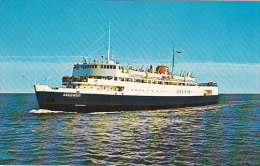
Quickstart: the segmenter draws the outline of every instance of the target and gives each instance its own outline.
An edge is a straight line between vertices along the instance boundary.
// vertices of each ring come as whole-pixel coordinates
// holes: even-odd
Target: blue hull
[[[211,104],[218,103],[218,95],[212,96],[191,96],[193,97],[187,96],[170,97],[160,96],[138,96],[116,95],[110,95],[88,94],[68,94],[53,92],[36,92],[36,94],[39,106],[43,109],[56,110],[68,111],[87,112],[97,112],[120,111],[147,110],[164,109],[182,107],[193,106],[206,105]]]

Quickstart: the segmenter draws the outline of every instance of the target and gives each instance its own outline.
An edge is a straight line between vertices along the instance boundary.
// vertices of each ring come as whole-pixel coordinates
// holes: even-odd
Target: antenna
[[[102,57],[102,64],[103,62],[104,55],[100,56]]]
[[[87,60],[84,56],[83,58],[85,63],[87,63]]]
[[[172,69],[172,75],[173,73],[174,65],[174,61],[175,55],[174,46],[173,49],[173,56]],[[176,53],[181,53],[181,51],[176,51]]]
[[[172,68],[172,73],[173,75],[174,62],[175,55],[174,52],[174,45],[173,48],[173,55]]]
[[[108,48],[108,52],[107,61],[109,61],[110,51],[110,35],[111,27],[111,23],[110,21],[109,28],[109,37]]]

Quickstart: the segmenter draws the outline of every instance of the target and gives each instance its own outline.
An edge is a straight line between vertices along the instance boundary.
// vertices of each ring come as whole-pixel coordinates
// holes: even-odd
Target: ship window
[[[89,65],[87,65],[86,67],[88,70],[89,66]]]
[[[117,81],[117,77],[114,77],[114,80]]]
[[[103,68],[103,65],[101,65],[101,68]]]
[[[116,69],[116,66],[114,64],[113,69]]]
[[[97,65],[95,65],[95,68],[97,68]]]
[[[119,69],[120,71],[120,67],[119,65]]]
[[[110,65],[110,69],[114,68],[112,67],[114,66]]]

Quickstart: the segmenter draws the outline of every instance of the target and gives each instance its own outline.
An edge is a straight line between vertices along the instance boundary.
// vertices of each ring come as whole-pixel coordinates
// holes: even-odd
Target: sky
[[[77,62],[82,62],[85,56],[89,62],[95,59],[101,60],[101,55],[107,55],[109,22],[111,22],[111,51],[115,57],[114,61],[118,61],[125,66],[130,65],[136,68],[146,68],[150,65],[166,65],[171,68],[173,47],[182,53],[176,55],[174,73],[178,75],[182,72],[192,72],[197,82],[217,82],[219,87],[219,93],[260,93],[260,50],[259,46],[260,34],[260,8],[260,2],[223,2],[201,1],[197,2],[179,1],[113,1],[51,0],[30,1],[0,0],[0,93],[34,93],[33,87],[35,83],[45,84],[48,78],[48,85],[57,87],[61,86],[61,78],[65,75],[71,75],[73,64]]]

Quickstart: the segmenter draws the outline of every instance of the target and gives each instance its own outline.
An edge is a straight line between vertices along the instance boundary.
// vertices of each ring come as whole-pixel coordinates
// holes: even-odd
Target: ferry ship
[[[97,112],[120,111],[148,110],[165,109],[180,107],[195,106],[213,104],[218,102],[218,88],[217,83],[210,82],[206,83],[197,83],[192,75],[188,72],[186,76],[182,75],[178,76],[170,72],[169,67],[161,65],[155,68],[152,64],[149,69],[145,70],[141,69],[135,69],[131,66],[125,67],[121,66],[121,64],[110,59],[110,27],[109,30],[108,54],[105,62],[99,62],[96,59],[92,62],[87,62],[86,58],[82,63],[76,63],[73,67],[73,71],[71,76],[64,76],[62,79],[62,84],[65,87],[50,87],[46,85],[34,85],[35,91],[40,108],[44,109],[83,112]],[[173,49],[173,64],[172,69],[174,66],[174,58],[176,53]]]

